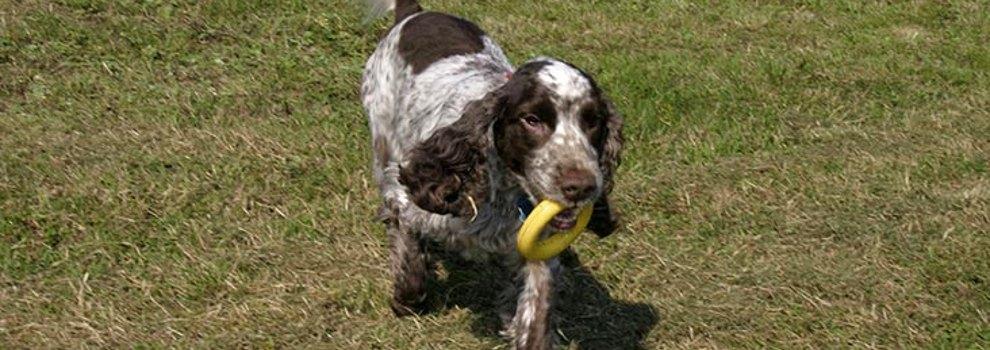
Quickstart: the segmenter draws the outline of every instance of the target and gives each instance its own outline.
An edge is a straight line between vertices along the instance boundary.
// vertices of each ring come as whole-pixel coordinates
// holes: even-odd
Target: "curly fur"
[[[621,152],[624,142],[622,131],[623,119],[617,112],[612,103],[606,100],[607,115],[604,142],[599,155],[599,163],[604,179],[602,194],[594,203],[592,217],[587,228],[602,238],[611,235],[618,227],[618,217],[609,204],[608,197],[614,186],[614,175],[615,171],[621,163]]]
[[[492,109],[498,96],[490,96],[485,99],[486,103],[475,103],[469,106],[461,119],[448,126],[439,129],[429,138],[411,150],[407,166],[401,169],[400,182],[407,186],[414,202],[423,209],[440,214],[452,214],[462,217],[469,217],[477,215],[476,203],[482,203],[488,200],[489,182],[487,171],[486,150],[491,147],[490,139],[485,135],[494,120]]]

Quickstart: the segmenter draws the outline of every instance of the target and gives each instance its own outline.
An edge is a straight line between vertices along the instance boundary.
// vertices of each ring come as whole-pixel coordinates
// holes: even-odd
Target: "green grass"
[[[602,241],[586,236],[575,245],[583,266],[567,273],[560,332],[571,346],[670,348],[990,347],[990,40],[990,14],[986,1],[717,1],[426,1],[425,7],[462,14],[490,32],[516,63],[540,54],[564,58],[593,73],[626,117],[627,146],[614,201],[624,217],[622,232]],[[446,262],[433,288],[434,314],[398,320],[390,314],[384,228],[372,220],[378,197],[371,181],[368,131],[357,93],[362,65],[389,21],[362,24],[361,10],[346,1],[196,1],[0,0],[0,347],[189,347],[473,348],[506,347],[497,336],[491,289],[499,277],[484,266]]]

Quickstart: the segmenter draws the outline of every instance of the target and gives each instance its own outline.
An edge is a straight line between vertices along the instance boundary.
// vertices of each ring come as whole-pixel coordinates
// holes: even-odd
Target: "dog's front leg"
[[[396,315],[401,316],[425,312],[426,291],[425,286],[427,275],[425,256],[417,233],[401,228],[394,220],[386,224],[390,247],[390,267],[393,279],[393,294],[391,306]]]
[[[552,311],[554,296],[554,281],[559,269],[559,261],[555,258],[544,262],[521,262],[516,278],[516,285],[519,286],[515,312],[509,329],[516,349],[551,349],[555,343],[553,328]]]

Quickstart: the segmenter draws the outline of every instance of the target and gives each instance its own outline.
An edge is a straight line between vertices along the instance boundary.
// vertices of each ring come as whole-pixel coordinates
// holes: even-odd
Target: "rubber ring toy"
[[[523,223],[518,233],[517,240],[517,249],[523,257],[530,261],[543,261],[558,255],[565,249],[583,232],[590,220],[592,209],[591,204],[582,208],[577,217],[576,225],[567,231],[554,234],[542,240],[539,240],[540,234],[553,217],[565,209],[563,205],[551,200],[543,200],[533,210]]]

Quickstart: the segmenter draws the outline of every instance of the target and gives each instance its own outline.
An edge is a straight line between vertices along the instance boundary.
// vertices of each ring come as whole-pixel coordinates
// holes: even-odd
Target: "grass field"
[[[626,117],[627,146],[613,201],[623,215],[622,231],[603,241],[585,235],[576,246],[581,266],[567,273],[559,330],[568,345],[586,348],[817,348],[990,347],[990,5],[985,1],[518,1],[425,1],[425,7],[462,14],[492,34],[516,63],[540,54],[564,58],[594,74]],[[492,299],[497,275],[485,266],[447,260],[432,287],[433,314],[400,320],[390,314],[384,227],[371,219],[379,201],[371,179],[368,129],[357,95],[362,66],[389,20],[363,24],[360,8],[344,0],[290,1],[211,0],[199,1],[0,0],[0,348],[71,347],[283,347],[468,349],[502,347]]]

